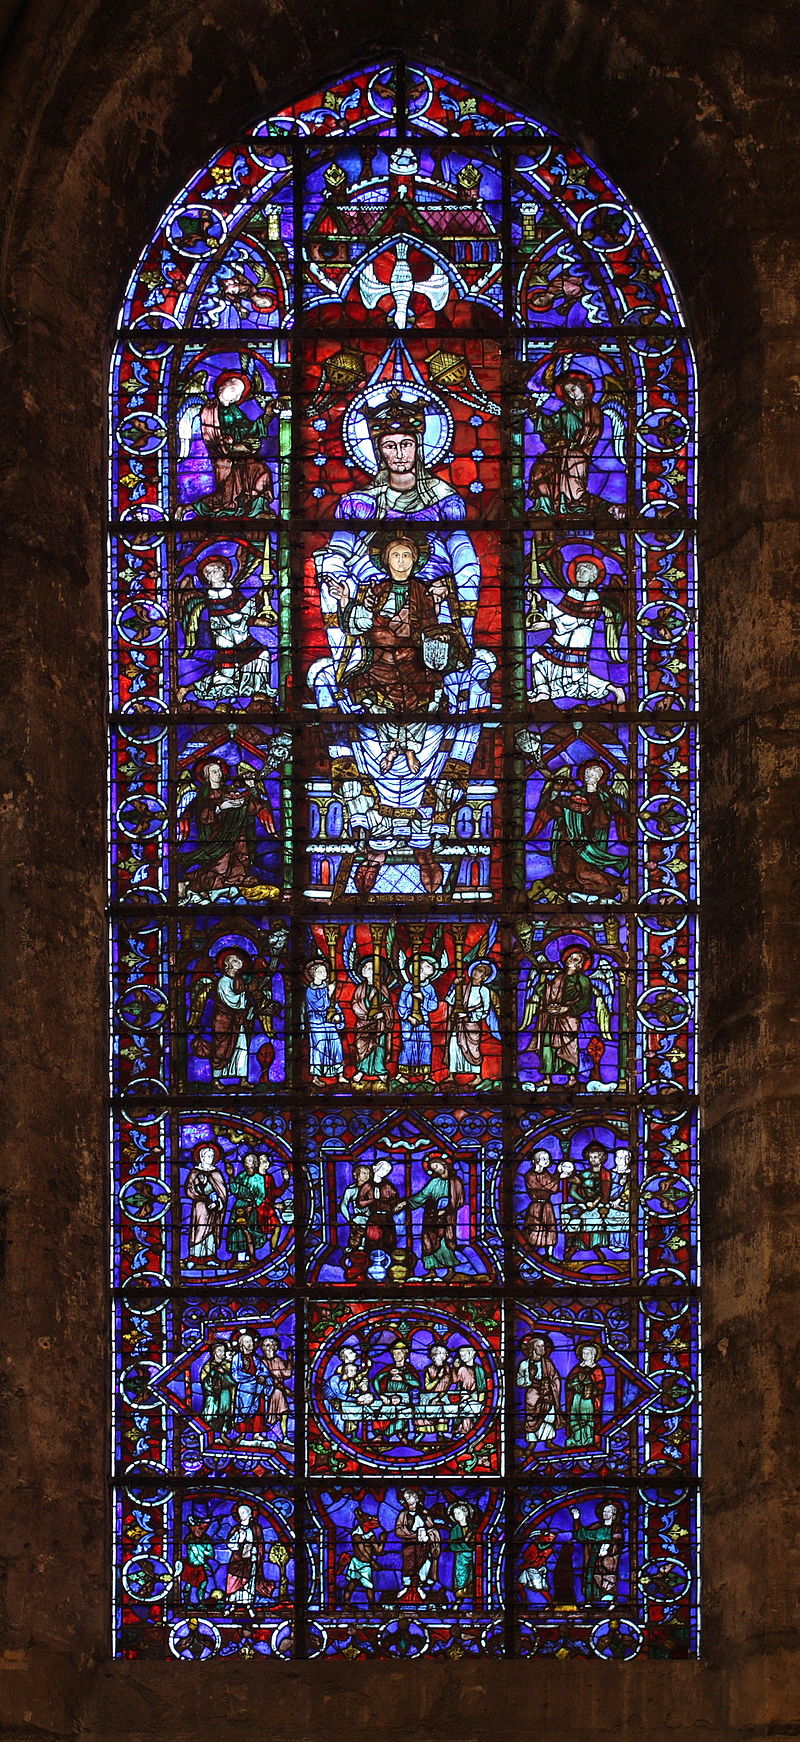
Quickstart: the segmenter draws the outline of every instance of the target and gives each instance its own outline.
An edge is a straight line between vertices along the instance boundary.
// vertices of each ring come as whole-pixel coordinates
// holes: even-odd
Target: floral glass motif
[[[512,1656],[681,1658],[698,1652],[697,818],[694,363],[675,290],[643,222],[596,165],[543,123],[433,68],[383,59],[262,120],[210,161],[177,197],[139,258],[121,312],[109,382],[109,844],[114,1332],[115,1650],[126,1658]]]

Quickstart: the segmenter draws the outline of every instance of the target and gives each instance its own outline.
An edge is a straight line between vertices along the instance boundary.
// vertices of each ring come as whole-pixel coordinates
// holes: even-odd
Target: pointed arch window
[[[111,1090],[113,1191],[115,1639],[123,1657],[521,1655],[678,1658],[697,1651],[695,412],[694,362],[673,285],[643,222],[596,164],[535,120],[430,68],[389,62],[371,66],[253,126],[198,173],[171,206],[136,267],[121,310],[112,364],[109,469]]]

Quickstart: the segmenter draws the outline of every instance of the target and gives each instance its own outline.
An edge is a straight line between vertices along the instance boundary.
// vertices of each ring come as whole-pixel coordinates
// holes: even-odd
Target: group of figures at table
[[[403,1445],[450,1443],[472,1433],[487,1406],[490,1382],[480,1354],[473,1345],[456,1337],[441,1341],[434,1335],[425,1348],[400,1331],[389,1349],[376,1357],[366,1354],[357,1342],[347,1343],[322,1371],[322,1394],[332,1424],[342,1437],[351,1440],[367,1435],[372,1449],[379,1443]]]
[[[630,1150],[617,1148],[610,1166],[610,1152],[604,1143],[594,1139],[586,1147],[578,1165],[567,1157],[556,1164],[546,1148],[535,1149],[523,1181],[528,1202],[519,1222],[519,1237],[524,1249],[536,1257],[552,1260],[560,1243],[563,1261],[568,1263],[576,1252],[600,1250],[626,1253],[630,1243],[631,1177]]]

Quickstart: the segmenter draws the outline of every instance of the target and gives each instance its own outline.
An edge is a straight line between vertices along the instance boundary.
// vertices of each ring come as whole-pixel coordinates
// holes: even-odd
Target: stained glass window
[[[435,70],[398,63],[374,65],[256,125],[197,174],[169,209],[135,270],[121,314],[111,374],[109,544],[115,1579],[115,1649],[127,1658],[448,1656],[684,1657],[697,1651],[696,778],[694,643],[695,390],[692,354],[671,280],[641,220],[596,165],[545,126]]]

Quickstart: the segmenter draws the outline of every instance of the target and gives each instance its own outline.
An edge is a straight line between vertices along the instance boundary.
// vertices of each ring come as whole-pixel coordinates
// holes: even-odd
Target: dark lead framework
[[[698,1403],[696,1100],[695,382],[692,355],[671,281],[642,222],[593,163],[538,123],[436,71],[392,62],[371,67],[253,127],[189,183],[144,251],[123,306],[111,374],[109,533],[115,1596],[115,1648],[122,1657],[532,1655],[675,1658],[697,1653]]]

